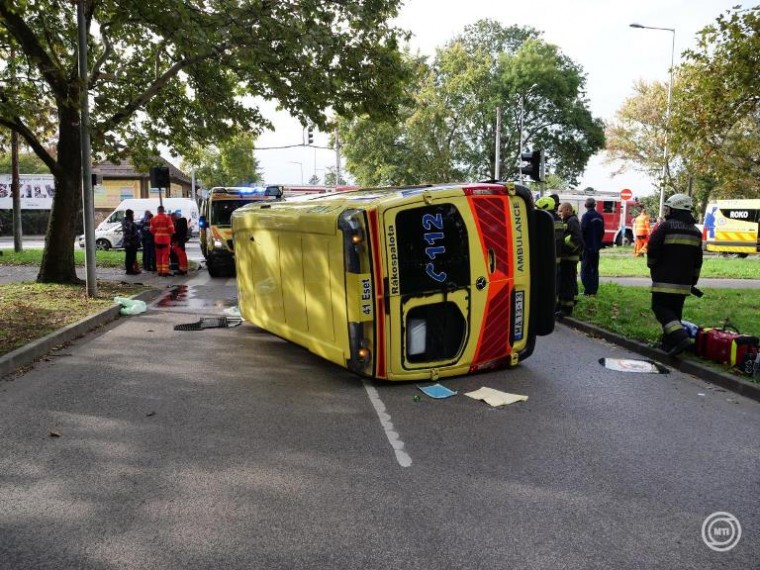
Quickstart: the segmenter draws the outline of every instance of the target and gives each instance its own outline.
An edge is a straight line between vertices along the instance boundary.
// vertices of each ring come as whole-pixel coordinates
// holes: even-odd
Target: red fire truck
[[[594,192],[593,194],[577,193],[558,193],[561,202],[571,202],[579,220],[586,211],[585,206],[586,198],[593,197],[597,203],[597,211],[603,216],[605,225],[605,234],[603,242],[604,246],[619,245],[628,245],[633,243],[633,220],[638,213],[641,206],[636,200],[628,200],[625,204],[625,225],[620,225],[623,214],[623,202],[620,198],[618,193]],[[553,191],[547,191],[546,195],[556,193]]]

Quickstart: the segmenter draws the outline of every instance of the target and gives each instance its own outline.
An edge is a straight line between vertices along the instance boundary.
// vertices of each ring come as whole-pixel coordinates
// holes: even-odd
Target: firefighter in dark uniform
[[[663,328],[662,347],[669,355],[676,355],[687,349],[693,342],[681,323],[685,299],[698,281],[703,260],[701,232],[695,226],[695,220],[691,212],[693,204],[691,197],[684,194],[675,194],[666,200],[664,211],[665,221],[659,224],[651,235],[648,243],[647,260],[652,280],[652,311]]]
[[[560,318],[566,316],[570,316],[577,301],[578,290],[577,277],[577,268],[584,245],[580,223],[570,202],[563,202],[559,208],[559,215],[563,222],[564,232],[561,248],[558,290],[558,300],[556,316]]]
[[[556,194],[542,197],[535,202],[536,208],[550,212],[554,220],[555,251],[556,261],[556,283],[559,284],[560,272],[560,266],[562,246],[564,238],[564,224],[558,214],[559,198]]]

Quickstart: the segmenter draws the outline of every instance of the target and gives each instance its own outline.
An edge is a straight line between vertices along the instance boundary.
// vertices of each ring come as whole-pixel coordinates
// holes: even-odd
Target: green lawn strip
[[[31,249],[16,253],[11,249],[4,249],[3,254],[0,258],[0,265],[40,265],[42,260],[43,249]],[[100,267],[117,268],[123,268],[125,251],[101,250],[96,250],[96,266]],[[74,253],[75,263],[78,266],[85,266],[85,252],[81,249],[75,249]],[[197,262],[189,261],[188,263],[190,271],[197,269]],[[138,254],[138,262],[142,263],[142,257]]]
[[[611,283],[602,283],[596,297],[581,296],[573,314],[575,318],[595,325],[628,338],[655,345],[659,341],[661,329],[651,310],[651,295],[647,287],[623,286]],[[704,297],[700,298],[692,296],[687,297],[684,308],[684,320],[707,327],[721,326],[726,319],[741,332],[745,334],[760,335],[760,320],[757,315],[757,292],[744,289],[726,289],[706,288]]]
[[[20,252],[16,252],[11,249],[4,249],[3,254],[0,258],[0,265],[40,265],[43,253],[43,249],[30,249]],[[96,265],[100,267],[124,267],[124,251],[110,251],[98,250],[96,253]],[[80,249],[75,249],[74,254],[75,264],[81,267],[85,265],[85,251]]]
[[[133,296],[146,288],[142,286],[102,281],[98,281],[98,297],[94,299],[87,298],[85,288],[77,285],[43,284],[28,282],[7,283],[0,286],[0,355],[10,352],[28,343],[113,305],[115,296]]]
[[[701,272],[701,278],[711,278],[760,279],[760,256],[754,256],[743,259],[737,258],[730,258],[713,255],[705,255]],[[626,255],[621,255],[618,251],[604,249],[601,254],[599,267],[600,275],[610,277],[649,277],[649,270],[647,266],[645,257],[634,257],[630,252]]]

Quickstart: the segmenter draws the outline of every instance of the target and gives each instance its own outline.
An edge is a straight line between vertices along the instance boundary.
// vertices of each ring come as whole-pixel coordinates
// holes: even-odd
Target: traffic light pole
[[[517,181],[523,183],[522,164],[523,136],[524,105],[524,95],[520,97],[520,101],[518,123],[518,131],[519,129],[518,137],[517,168]]]
[[[495,156],[494,177],[495,181],[500,179],[500,142],[501,120],[501,108],[497,106],[496,111],[496,118],[495,141]]]

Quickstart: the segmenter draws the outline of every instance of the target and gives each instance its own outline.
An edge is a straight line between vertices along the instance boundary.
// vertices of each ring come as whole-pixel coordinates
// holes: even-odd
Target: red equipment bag
[[[733,366],[742,364],[747,354],[757,350],[760,339],[755,336],[743,335],[735,330],[726,330],[730,327],[726,323],[722,329],[714,328],[704,328],[700,327],[697,333],[695,345],[695,351],[697,355],[712,361]]]

